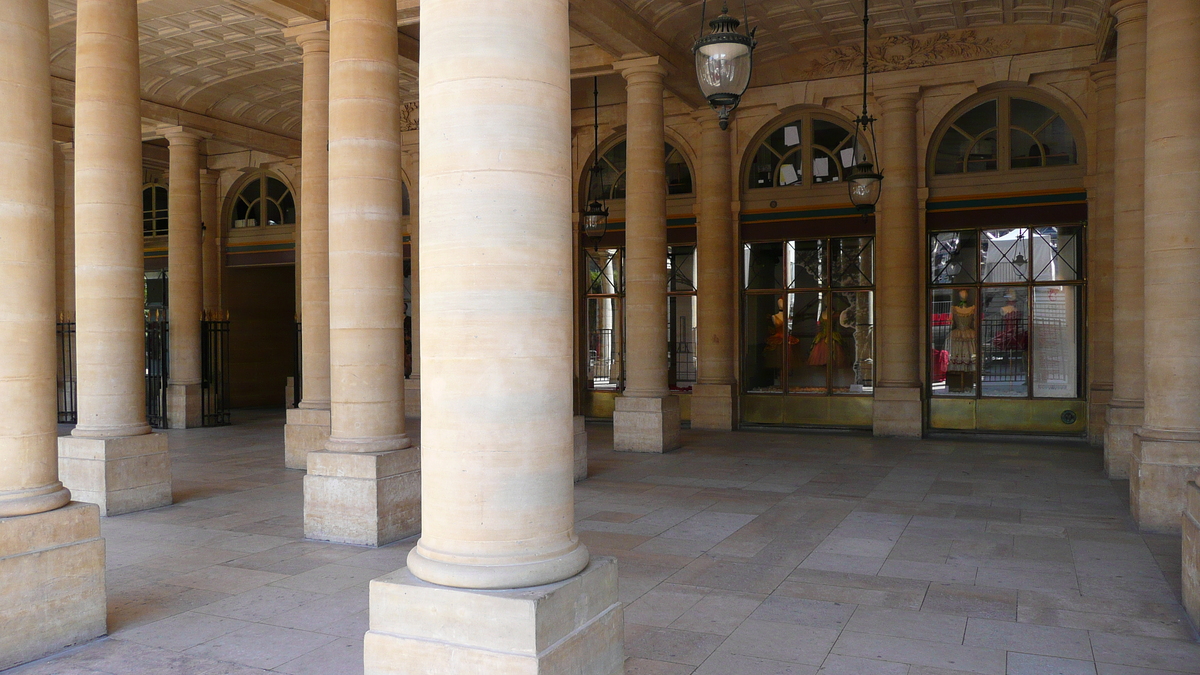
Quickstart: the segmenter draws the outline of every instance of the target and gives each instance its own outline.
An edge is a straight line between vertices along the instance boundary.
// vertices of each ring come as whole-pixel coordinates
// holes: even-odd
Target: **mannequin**
[[[951,309],[950,354],[946,378],[949,391],[959,393],[973,391],[975,383],[977,331],[975,325],[976,308],[969,290],[960,288],[957,292],[957,300]]]

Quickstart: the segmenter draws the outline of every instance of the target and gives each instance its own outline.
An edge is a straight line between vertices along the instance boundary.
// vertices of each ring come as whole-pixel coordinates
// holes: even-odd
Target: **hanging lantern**
[[[711,31],[708,35],[702,35],[693,46],[698,81],[702,92],[713,108],[718,112],[721,130],[727,129],[729,113],[736,108],[749,83],[752,70],[752,57],[756,42],[751,31],[744,33],[738,31],[740,22],[728,14],[727,6],[723,6],[721,14],[709,23]],[[701,27],[702,34],[706,2],[702,6]]]
[[[865,215],[873,212],[881,192],[882,170],[876,168],[870,160],[870,151],[877,146],[875,142],[874,125],[875,119],[868,114],[867,103],[868,52],[868,31],[869,19],[868,0],[864,0],[863,35],[863,70],[862,109],[860,117],[855,120],[855,134],[853,150],[854,165],[846,180],[848,185],[850,198],[855,207]]]
[[[580,215],[580,223],[582,234],[593,242],[597,246],[606,233],[607,229],[609,212],[607,207],[600,201],[594,198],[593,190],[601,186],[601,175],[602,171],[598,149],[598,77],[593,77],[594,111],[594,160],[591,168],[587,191],[589,202]]]

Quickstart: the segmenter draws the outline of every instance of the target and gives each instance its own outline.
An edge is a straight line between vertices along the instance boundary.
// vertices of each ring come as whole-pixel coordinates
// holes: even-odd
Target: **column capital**
[[[283,29],[283,35],[287,38],[295,40],[305,53],[312,51],[323,52],[329,52],[329,26],[327,21],[320,21],[291,26]]]
[[[1145,21],[1147,12],[1147,0],[1114,0],[1110,8],[1110,12],[1115,17],[1118,33],[1123,25],[1135,21]]]
[[[160,127],[157,132],[168,140],[171,147],[178,145],[189,145],[196,146],[204,137],[202,133],[182,126],[176,126],[174,127]]]
[[[715,111],[708,107],[697,109],[692,112],[692,117],[700,124],[702,131],[710,131],[714,129],[720,130],[719,121]],[[732,111],[730,116],[732,120]]]
[[[661,57],[655,56],[633,56],[627,55],[620,60],[612,64],[613,68],[623,76],[629,83],[651,81],[661,82],[668,72]]]
[[[919,86],[907,86],[884,89],[877,89],[874,93],[874,97],[885,111],[904,110],[914,110],[921,96],[921,90]]]
[[[202,169],[199,174],[201,184],[215,185],[218,184],[220,176],[220,172],[215,170],[207,169]]]
[[[1115,86],[1116,72],[1116,63],[1112,61],[1108,61],[1095,64],[1089,68],[1090,78],[1094,82],[1098,89],[1102,88]]]

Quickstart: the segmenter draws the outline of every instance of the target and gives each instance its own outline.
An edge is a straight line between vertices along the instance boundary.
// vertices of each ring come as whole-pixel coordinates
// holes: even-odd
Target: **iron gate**
[[[157,428],[167,428],[167,404],[169,324],[165,308],[152,308],[145,311],[146,393],[147,415],[150,426]]]
[[[76,373],[75,366],[76,362],[75,353],[76,342],[75,323],[71,321],[62,320],[57,323],[57,421],[61,424],[76,424],[78,419],[77,406]]]
[[[203,320],[201,324],[202,425],[206,427],[226,425],[230,424],[228,366],[228,350],[229,320]]]

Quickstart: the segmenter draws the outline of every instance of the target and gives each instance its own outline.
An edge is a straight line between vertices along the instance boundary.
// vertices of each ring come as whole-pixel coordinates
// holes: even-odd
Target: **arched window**
[[[295,201],[290,191],[282,181],[267,173],[262,173],[245,184],[234,201],[230,227],[237,229],[268,225],[295,224],[296,219]]]
[[[1041,103],[1013,94],[1003,94],[974,105],[960,114],[943,130],[934,160],[934,174],[939,175],[993,171],[1004,168],[1015,169],[1076,165],[1078,161],[1077,147],[1073,133],[1060,113]]]
[[[592,186],[591,194],[600,199],[624,199],[626,195],[626,142],[623,140],[610,148],[601,156],[600,163],[601,170]],[[668,142],[664,146],[667,189],[668,195],[680,195],[692,193],[692,175],[683,155]]]
[[[842,181],[853,163],[853,130],[848,124],[809,113],[787,121],[771,131],[754,152],[747,183],[747,189],[793,186],[800,187]]]
[[[143,187],[142,195],[143,203],[143,236],[153,236],[168,235],[168,191],[165,186],[158,184],[148,184]]]

